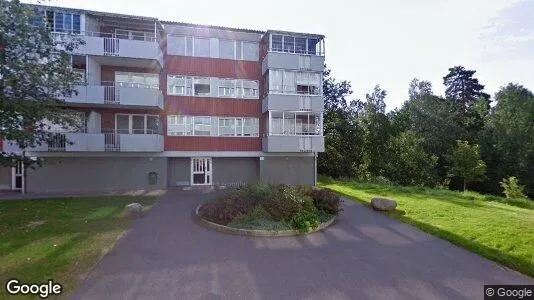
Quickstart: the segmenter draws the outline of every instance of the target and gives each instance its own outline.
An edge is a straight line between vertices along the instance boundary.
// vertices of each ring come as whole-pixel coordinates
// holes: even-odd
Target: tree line
[[[329,69],[325,67],[323,86],[325,103],[324,122],[325,152],[318,155],[318,172],[336,178],[351,178],[364,181],[377,181],[402,185],[466,189],[500,195],[512,185],[521,192],[517,196],[521,196],[523,192],[530,197],[534,197],[534,94],[522,85],[510,83],[500,88],[493,98],[484,91],[484,87],[475,76],[476,71],[467,69],[462,66],[456,66],[449,69],[443,80],[445,95],[435,95],[429,81],[414,79],[409,83],[409,92],[402,106],[387,113],[385,101],[387,92],[378,85],[363,100],[351,99],[352,89],[350,82],[337,80],[331,76]]]

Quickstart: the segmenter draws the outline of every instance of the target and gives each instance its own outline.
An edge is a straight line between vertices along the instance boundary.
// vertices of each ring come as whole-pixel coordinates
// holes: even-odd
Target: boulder
[[[372,198],[371,201],[371,205],[375,210],[382,211],[391,211],[395,210],[397,206],[397,202],[394,200],[382,198]]]
[[[142,216],[143,208],[143,207],[141,204],[137,203],[132,203],[127,205],[126,205],[124,210],[123,212],[123,216],[125,217],[134,218],[138,218]]]

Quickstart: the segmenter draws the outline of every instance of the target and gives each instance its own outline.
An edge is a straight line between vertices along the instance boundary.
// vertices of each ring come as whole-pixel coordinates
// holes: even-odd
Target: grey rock
[[[384,211],[391,211],[395,210],[397,206],[397,202],[395,200],[383,198],[372,198],[371,201],[371,205],[375,210]]]
[[[142,216],[143,208],[143,207],[141,204],[137,203],[133,203],[126,205],[123,214],[125,217],[138,218]]]

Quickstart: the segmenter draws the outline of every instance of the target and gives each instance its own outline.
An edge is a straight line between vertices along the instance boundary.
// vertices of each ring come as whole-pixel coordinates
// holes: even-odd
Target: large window
[[[259,99],[259,81],[254,80],[234,79],[228,79],[211,77],[191,77],[179,75],[168,75],[167,80],[167,94],[170,95],[197,96],[206,96],[226,98],[236,98]],[[214,90],[211,89],[212,85]]]
[[[259,136],[259,118],[253,118],[220,117],[201,116],[168,116],[167,129],[167,134],[170,136],[215,136],[228,137],[232,136],[237,137],[255,137]],[[213,123],[217,127],[212,128]]]
[[[240,41],[219,39],[218,44],[218,53],[212,53],[211,39],[198,37],[188,36],[169,35],[167,39],[167,48],[168,54],[173,55],[207,57],[216,57],[224,59],[240,60],[259,61],[259,43],[250,41]]]
[[[160,123],[159,116],[155,115],[148,115],[126,114],[116,114],[115,132],[119,134],[159,134],[161,129]]]
[[[270,50],[277,52],[283,52],[303,54],[318,55],[324,55],[324,44],[322,39],[309,37],[295,36],[275,34],[271,34],[271,41]]]
[[[321,123],[322,115],[318,113],[296,112],[280,112],[274,111],[270,113],[270,127],[269,134],[274,135],[322,135]]]
[[[194,41],[194,46],[193,53],[194,51],[194,56],[201,57],[210,57],[210,39],[202,38],[196,38],[195,36]]]
[[[219,43],[219,58],[228,59],[234,59],[235,53],[235,41],[227,40],[220,40]]]
[[[144,73],[124,72],[115,72],[115,83],[119,86],[123,86],[143,88],[152,88],[159,89],[159,74]]]
[[[243,60],[256,61],[258,61],[259,57],[259,48],[258,43],[248,42],[243,42]]]
[[[268,92],[275,93],[301,94],[312,95],[319,95],[321,91],[321,77],[320,73],[303,72],[279,70],[269,70],[268,76],[269,88]]]
[[[53,32],[61,32],[79,34],[81,27],[81,17],[79,14],[75,14],[63,12],[55,11],[46,11],[46,20],[48,28]]]

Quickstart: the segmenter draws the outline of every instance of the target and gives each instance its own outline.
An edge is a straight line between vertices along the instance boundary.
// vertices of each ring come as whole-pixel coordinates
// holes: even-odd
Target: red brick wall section
[[[260,138],[252,137],[187,137],[165,136],[165,150],[168,151],[262,151],[262,143]]]

